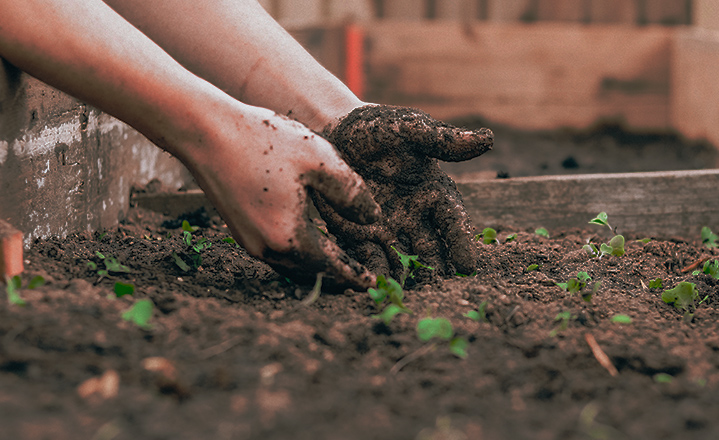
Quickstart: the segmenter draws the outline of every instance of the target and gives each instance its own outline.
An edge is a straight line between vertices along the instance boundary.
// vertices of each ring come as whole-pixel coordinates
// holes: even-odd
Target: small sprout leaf
[[[9,303],[14,305],[21,306],[25,306],[26,302],[20,297],[19,291],[21,288],[22,281],[21,280],[21,276],[17,275],[13,277],[6,279],[6,290]]]
[[[620,257],[625,254],[624,244],[625,246],[625,238],[621,235],[616,235],[607,243],[612,249],[611,254],[615,256]]]
[[[135,286],[130,283],[116,282],[114,286],[114,292],[117,298],[121,297],[125,295],[133,295],[135,290]]]
[[[402,313],[408,313],[407,310],[400,307],[395,304],[388,304],[382,312],[376,315],[372,315],[372,318],[380,319],[386,324],[384,325],[389,325],[392,320],[397,314]]]
[[[98,251],[95,252],[96,256],[97,256],[101,259],[105,259],[105,256],[101,253]]]
[[[191,233],[196,231],[200,228],[197,226],[191,226],[189,222],[187,220],[183,220],[182,223],[182,229],[183,231]]]
[[[96,263],[92,262],[93,261],[88,261],[87,264],[88,267],[93,271],[97,270],[97,266]]]
[[[446,340],[449,340],[452,336],[454,334],[451,322],[445,318],[423,318],[417,322],[417,332],[419,339],[426,342],[435,337]]]
[[[481,235],[482,242],[485,244],[493,244],[498,242],[497,237],[497,233],[495,229],[489,227],[484,229]]]
[[[33,277],[28,284],[27,288],[30,289],[35,289],[35,288],[43,286],[45,284],[45,280],[42,276],[38,275],[34,277]]]
[[[174,261],[179,268],[185,272],[189,271],[190,269],[189,265],[175,252],[173,250],[172,255]]]
[[[666,373],[658,373],[653,376],[654,381],[658,383],[670,383],[672,382],[674,378],[670,375]]]
[[[510,242],[516,239],[517,235],[518,234],[514,233],[509,235],[505,238],[505,242]]]
[[[611,322],[621,324],[631,324],[632,322],[632,318],[627,315],[621,314],[617,314],[611,318]]]
[[[535,230],[535,234],[546,238],[549,238],[549,235],[547,229],[542,227]]]
[[[657,278],[653,280],[650,280],[648,286],[651,289],[659,289],[663,288],[663,281],[661,278]]]
[[[129,310],[122,313],[122,319],[132,322],[138,326],[146,329],[151,327],[148,323],[152,316],[153,310],[153,303],[148,299],[138,300]]]
[[[696,289],[696,285],[694,283],[684,282],[680,282],[677,286],[672,289],[666,290],[662,293],[662,299],[665,303],[674,305],[678,309],[688,312],[690,308],[694,305],[696,299],[698,299],[698,293]]]
[[[604,212],[600,212],[595,218],[591,219],[588,223],[592,224],[596,224],[604,226],[609,226],[608,221],[607,223],[608,217],[608,215]]]
[[[469,311],[462,316],[464,316],[474,321],[480,321],[480,316],[479,312],[475,310],[470,310],[472,311]]]
[[[222,240],[222,241],[230,244],[236,244],[236,242],[234,238],[230,237],[227,237]]]
[[[527,272],[529,272],[537,270],[539,267],[539,265],[537,264],[530,264],[526,269]]]
[[[701,230],[701,235],[702,243],[708,248],[713,248],[717,247],[717,240],[719,240],[719,236],[718,236],[711,231],[711,229],[705,226]]]
[[[450,352],[456,356],[463,359],[467,358],[467,351],[468,341],[461,337],[456,337],[450,340],[449,346]]]

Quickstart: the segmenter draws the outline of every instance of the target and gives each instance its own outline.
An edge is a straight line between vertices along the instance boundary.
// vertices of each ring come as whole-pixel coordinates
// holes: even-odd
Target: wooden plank
[[[192,213],[202,208],[206,210],[209,215],[217,215],[215,208],[206,197],[203,191],[198,189],[191,190],[173,193],[163,192],[159,193],[137,194],[133,195],[132,202],[135,206],[161,213],[168,216],[175,217],[185,214]]]
[[[622,232],[635,232],[651,236],[667,236],[698,237],[703,225],[719,231],[719,170],[680,171],[550,176],[484,180],[457,180],[457,185],[464,198],[465,205],[477,228],[498,227],[529,229],[544,227],[550,230],[588,226],[588,221],[602,211],[608,212],[610,223]],[[211,213],[215,212],[201,190],[192,190],[185,192],[135,195],[133,201],[139,206],[173,216],[178,216],[204,207]]]
[[[611,224],[623,232],[635,232],[652,236],[676,235],[686,237],[698,237],[701,227],[706,226],[719,231],[719,170],[699,170],[695,171],[684,171],[531,177],[499,180],[458,181],[458,188],[464,196],[465,204],[477,228],[489,227],[532,228],[543,227],[551,229],[587,226],[587,222],[602,210],[608,213]]]

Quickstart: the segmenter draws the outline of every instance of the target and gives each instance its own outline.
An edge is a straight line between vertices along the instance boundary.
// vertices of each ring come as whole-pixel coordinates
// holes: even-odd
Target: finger
[[[262,258],[279,272],[288,277],[300,283],[313,283],[317,273],[324,273],[323,286],[332,289],[339,289],[350,288],[361,291],[376,285],[376,276],[355,260],[349,257],[345,251],[319,232],[315,226],[307,222],[302,231],[298,231],[297,238],[297,246],[289,251],[279,252],[268,249],[263,252]]]
[[[476,242],[473,238],[471,221],[468,214],[461,201],[461,196],[448,194],[435,206],[434,215],[434,220],[437,226],[437,230],[443,233],[450,261],[458,272],[464,274],[470,274],[476,269],[478,262],[478,254]]]
[[[443,239],[436,232],[423,227],[421,230],[412,231],[412,240],[413,253],[417,255],[420,263],[431,267],[444,275],[446,271],[445,262],[446,258],[446,254],[443,250],[444,246]]]
[[[374,200],[371,193],[360,176],[350,169],[348,165],[339,159],[332,167],[328,164],[320,164],[320,169],[312,170],[302,175],[303,182],[321,194],[328,203],[343,217],[356,223],[363,224],[375,223],[381,216],[381,208]]]

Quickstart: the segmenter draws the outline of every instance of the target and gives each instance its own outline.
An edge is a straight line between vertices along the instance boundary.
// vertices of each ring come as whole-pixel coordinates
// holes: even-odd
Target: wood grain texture
[[[532,177],[498,180],[458,181],[458,187],[464,198],[465,205],[477,228],[503,226],[519,228],[531,228],[544,227],[549,229],[586,226],[588,221],[602,211],[608,212],[610,224],[619,229],[619,233],[632,232],[658,236],[676,235],[689,238],[698,237],[702,226],[708,226],[714,230],[719,230],[719,170],[684,171]]]

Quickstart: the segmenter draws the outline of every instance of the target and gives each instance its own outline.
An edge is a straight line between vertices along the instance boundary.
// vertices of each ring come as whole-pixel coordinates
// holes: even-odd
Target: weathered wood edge
[[[702,226],[707,226],[719,232],[719,169],[707,170],[547,176],[489,180],[457,180],[457,185],[463,196],[465,205],[477,228],[494,227],[525,229],[544,227],[550,230],[586,226],[588,221],[602,211],[607,212],[611,224],[623,232],[635,232],[652,236],[679,236],[689,238],[698,237]],[[200,189],[184,192],[134,195],[133,201],[138,206],[173,216],[195,211],[203,207],[213,214],[215,211]]]
[[[611,224],[623,232],[635,232],[652,236],[680,236],[688,238],[698,237],[702,226],[708,226],[714,230],[719,230],[719,169],[706,170],[549,176],[489,180],[458,180],[457,185],[464,198],[465,206],[477,227],[504,227],[521,229],[543,227],[550,229],[586,226],[588,221],[602,211],[607,212]]]

